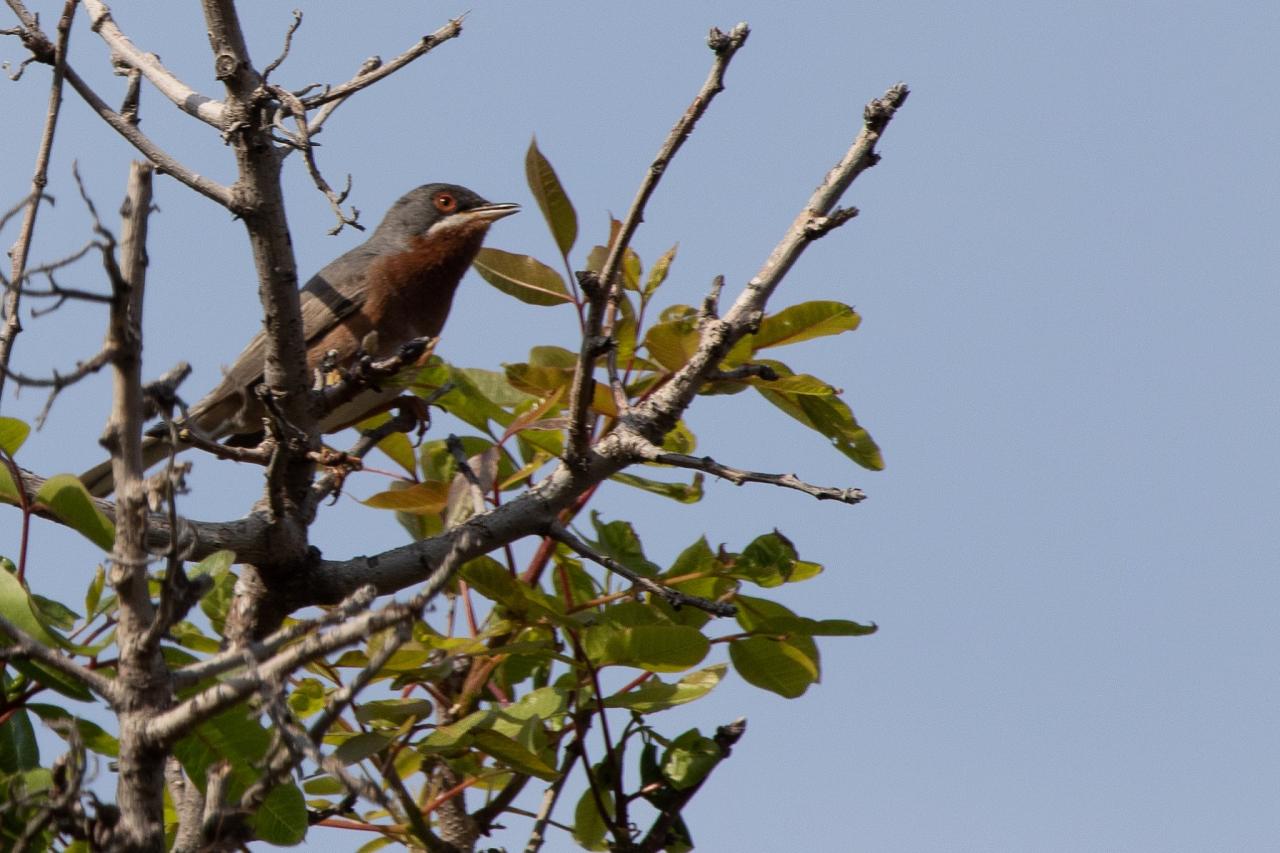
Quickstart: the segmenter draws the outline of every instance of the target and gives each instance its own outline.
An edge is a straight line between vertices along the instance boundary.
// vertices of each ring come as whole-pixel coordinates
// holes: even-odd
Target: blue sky
[[[555,250],[524,186],[523,152],[534,133],[577,205],[584,247],[603,239],[607,213],[623,214],[652,155],[706,74],[705,28],[749,21],[754,33],[728,72],[727,87],[666,176],[635,244],[646,263],[680,241],[665,299],[694,303],[721,272],[731,294],[752,275],[814,186],[856,133],[863,103],[903,79],[913,94],[882,142],[883,160],[846,197],[863,215],[813,246],[778,293],[773,307],[816,298],[851,302],[865,318],[858,332],[798,346],[785,360],[838,386],[885,451],[885,472],[861,471],[780,413],[748,396],[702,400],[689,418],[704,451],[729,464],[863,488],[871,497],[859,507],[830,506],[791,492],[711,483],[704,503],[686,507],[612,488],[597,503],[604,515],[634,520],[655,560],[668,560],[700,535],[736,548],[776,525],[827,572],[783,598],[803,614],[878,622],[879,635],[824,643],[824,682],[792,703],[734,682],[661,722],[672,732],[748,717],[748,735],[689,812],[700,850],[1265,850],[1280,837],[1275,608],[1280,600],[1277,338],[1280,208],[1275,48],[1280,8],[1271,3],[714,3],[372,4],[347,21],[336,4],[310,9],[279,81],[345,80],[368,54],[394,55],[414,37],[469,9],[463,37],[337,111],[322,137],[321,163],[336,184],[349,171],[368,223],[407,188],[445,179],[530,210],[496,226],[489,245],[552,259]],[[192,395],[213,384],[258,324],[256,293],[241,228],[213,205],[162,179],[153,220],[146,334],[149,375],[189,359]],[[472,276],[455,305],[441,353],[456,363],[485,367],[523,359],[530,345],[569,341],[570,315],[516,304]],[[43,220],[35,257],[56,257],[88,233],[68,172],[75,156],[103,212],[115,209],[129,152],[71,98],[56,146],[52,187],[60,202]],[[96,460],[108,380],[67,391],[20,460],[39,471],[79,470]],[[197,89],[216,95],[198,11],[181,6],[119,7],[120,25]],[[79,306],[27,323],[15,364],[36,373],[86,357],[100,338],[98,310]],[[300,272],[307,276],[359,238],[327,236],[328,208],[293,161],[287,184]],[[145,92],[142,127],[197,168],[225,182],[233,162],[216,138]],[[33,543],[33,585],[76,601],[99,556],[42,524]],[[315,533],[331,556],[371,552],[403,540],[392,521],[346,500]],[[201,519],[240,514],[255,492],[256,473],[201,461],[188,511]],[[10,129],[0,199],[24,194],[38,121]],[[291,5],[254,4],[252,52],[260,65],[276,54]],[[41,115],[47,76],[35,68],[21,84],[0,83],[6,114]],[[115,94],[101,44],[82,26],[71,43],[79,68]],[[3,413],[31,417],[43,400],[33,393],[3,400]],[[16,523],[0,531],[0,553],[16,553]],[[322,843],[334,851],[360,843],[340,834]],[[358,497],[378,489],[373,479],[348,487]]]

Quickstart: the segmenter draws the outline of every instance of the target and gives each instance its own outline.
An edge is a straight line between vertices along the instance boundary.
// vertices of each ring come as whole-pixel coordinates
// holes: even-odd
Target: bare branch
[[[705,472],[726,479],[738,486],[748,482],[763,483],[798,490],[821,500],[835,500],[852,505],[862,502],[867,496],[859,489],[815,486],[801,480],[794,474],[771,474],[749,471],[730,467],[717,462],[709,456],[697,457],[676,453],[665,452],[653,445],[653,451],[649,458],[652,462]]]
[[[279,67],[287,58],[291,48],[293,36],[301,25],[303,18],[302,10],[294,9],[292,13],[292,21],[287,30],[281,52],[276,58],[263,69],[262,76],[264,82],[268,80],[271,73]]]
[[[225,129],[225,104],[203,95],[188,86],[163,66],[155,54],[142,51],[119,29],[108,6],[100,0],[83,0],[91,22],[91,28],[100,36],[110,49],[113,57],[141,72],[167,99],[184,112],[220,130]]]
[[[359,210],[353,207],[351,215],[345,214],[341,207],[350,193],[352,176],[348,175],[345,189],[340,193],[335,192],[321,173],[315,159],[305,107],[300,99],[281,86],[267,86],[284,105],[288,113],[294,117],[297,127],[296,146],[302,153],[307,170],[315,185],[328,200],[339,223],[327,232],[332,236],[340,232],[343,226],[349,225],[361,231],[366,229],[358,222]]]
[[[373,63],[366,63],[361,72],[349,81],[328,89],[323,93],[303,99],[308,110],[335,100],[344,99],[390,75],[429,52],[440,44],[460,35],[462,30],[462,17],[454,19],[431,34],[424,36],[414,45],[398,56],[386,63],[378,62],[374,67],[363,70]]]
[[[114,681],[76,662],[68,656],[49,647],[35,639],[5,617],[0,615],[0,630],[10,638],[11,642],[0,649],[0,660],[10,660],[16,658],[27,658],[44,664],[64,675],[83,682],[89,689],[109,703],[114,703],[120,698],[120,693]]]
[[[19,314],[21,291],[15,288],[23,280],[40,203],[44,197],[49,162],[61,105],[66,63],[66,53],[75,6],[74,0],[67,0],[57,27],[58,39],[53,51],[53,72],[48,106],[32,179],[32,188],[25,202],[24,216],[18,239],[10,251],[12,263],[10,281],[16,286],[7,292],[4,302],[4,325],[0,332],[0,392],[2,392],[6,373],[11,360],[13,346],[22,329]],[[19,2],[14,9],[28,31],[23,37],[26,44],[30,29],[28,22],[34,23],[34,18]]]
[[[598,336],[610,333],[621,294],[621,283],[616,279],[628,246],[643,217],[645,207],[670,163],[714,98],[724,88],[723,79],[729,63],[748,38],[750,30],[746,23],[739,23],[727,35],[713,26],[708,37],[708,45],[716,55],[711,70],[700,91],[670,132],[648,170],[617,235],[610,245],[608,254],[599,274],[599,283],[606,296],[607,306],[599,323],[593,324],[589,317],[569,397],[570,437],[568,452],[570,459],[580,459],[586,451],[588,410],[592,396],[594,363],[599,353]]]
[[[661,598],[673,607],[691,606],[717,616],[734,616],[738,609],[729,603],[711,601],[700,597],[686,594],[639,574],[611,557],[597,551],[560,525],[552,524],[547,527],[548,535],[565,545],[578,554],[625,578],[637,586]]]

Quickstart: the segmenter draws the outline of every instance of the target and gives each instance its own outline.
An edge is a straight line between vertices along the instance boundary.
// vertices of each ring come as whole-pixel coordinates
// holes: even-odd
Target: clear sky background
[[[863,215],[810,248],[772,306],[819,298],[851,302],[865,318],[858,332],[799,346],[785,360],[838,386],[885,451],[884,473],[863,472],[784,415],[750,395],[700,400],[690,418],[704,451],[729,464],[864,488],[871,498],[855,508],[816,502],[796,493],[710,482],[704,503],[685,507],[616,487],[596,500],[606,518],[630,517],[660,563],[703,534],[734,549],[776,525],[827,572],[782,597],[801,614],[878,622],[877,636],[823,642],[823,683],[792,703],[730,679],[709,698],[655,720],[672,733],[748,717],[748,734],[688,813],[700,850],[1273,850],[1280,844],[1277,613],[1280,603],[1280,471],[1276,317],[1280,316],[1280,120],[1276,55],[1280,6],[1272,2],[715,3],[460,3],[313,4],[278,80],[289,86],[346,79],[367,55],[387,57],[467,9],[464,36],[341,108],[322,135],[321,163],[334,183],[353,174],[353,200],[372,226],[398,194],[424,181],[450,180],[529,209],[496,226],[489,245],[552,259],[555,251],[524,184],[523,153],[534,132],[578,208],[582,252],[606,235],[607,213],[623,214],[655,150],[706,76],[705,29],[748,20],[754,32],[728,72],[727,87],[666,176],[635,245],[648,264],[676,240],[681,249],[663,298],[695,303],[720,272],[732,294],[753,274],[814,186],[857,133],[863,103],[903,79],[913,93],[882,141],[883,160],[846,197]],[[244,230],[213,205],[161,177],[153,221],[146,332],[148,375],[191,360],[191,397],[212,385],[259,323]],[[88,226],[68,175],[75,156],[103,213],[114,213],[130,151],[70,95],[51,170],[57,210],[43,214],[34,259],[51,259],[83,242]],[[457,364],[488,367],[524,359],[530,345],[571,341],[570,312],[524,307],[471,276],[454,308],[441,353]],[[120,25],[195,88],[218,97],[201,21],[191,4],[116,4]],[[109,382],[105,376],[67,392],[19,460],[42,473],[82,469],[95,461]],[[20,83],[0,82],[6,125],[0,195],[5,207],[25,194],[49,77],[37,67]],[[101,311],[78,305],[27,324],[14,365],[39,374],[90,355],[101,336]],[[201,171],[228,182],[233,162],[214,134],[144,90],[143,129]],[[304,277],[360,239],[325,236],[331,214],[294,159],[288,166],[289,216]],[[75,603],[101,555],[43,523],[32,544],[32,584]],[[333,558],[380,550],[404,540],[393,521],[346,498],[316,525],[317,543]],[[206,520],[242,514],[256,493],[258,473],[200,459],[187,513]],[[258,65],[276,55],[291,5],[244,3]],[[105,48],[81,25],[71,41],[75,63],[118,103],[122,82],[104,73]],[[43,397],[9,392],[2,412],[30,418]],[[0,526],[0,553],[17,555],[17,513]],[[351,850],[367,839],[329,833],[317,848]],[[377,491],[383,482],[370,474],[348,484],[356,497]],[[63,281],[97,283],[92,264]],[[61,4],[39,3],[50,30]],[[6,38],[3,57],[24,55]]]

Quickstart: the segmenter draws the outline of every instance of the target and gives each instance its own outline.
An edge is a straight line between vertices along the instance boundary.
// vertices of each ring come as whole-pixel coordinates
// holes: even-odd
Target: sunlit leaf
[[[538,756],[507,736],[490,729],[476,728],[471,734],[475,746],[504,765],[514,770],[549,781],[556,779],[559,773]]]
[[[0,417],[0,450],[10,456],[15,455],[28,436],[31,428],[23,421],[9,417]]]
[[[446,482],[428,481],[374,494],[361,502],[367,506],[380,509],[388,509],[415,514],[436,513],[442,511],[447,505],[450,485]]]
[[[794,375],[785,365],[778,362],[764,362],[775,368],[780,377],[777,381],[757,380],[752,383],[764,398],[797,420],[826,437],[836,449],[860,465],[871,470],[883,470],[884,463],[879,449],[867,431],[858,424],[849,406],[829,390],[824,391],[822,386],[831,387],[814,378]]]
[[[818,669],[811,658],[791,643],[764,637],[748,637],[730,643],[730,658],[736,671],[750,684],[788,698],[796,698],[804,694],[810,685],[818,681]]]
[[[701,698],[717,686],[727,670],[727,664],[718,664],[689,674],[675,683],[669,683],[653,678],[627,693],[616,694],[605,699],[605,706],[627,708],[645,714],[663,710]]]
[[[684,503],[696,503],[703,497],[703,484],[704,476],[700,473],[695,473],[690,483],[672,483],[653,480],[622,472],[611,476],[612,480]]]
[[[685,790],[700,783],[723,757],[720,747],[713,739],[703,736],[697,729],[692,729],[677,737],[668,748],[661,762],[662,775],[676,790]]]
[[[576,241],[578,225],[575,211],[552,166],[539,149],[535,136],[531,141],[526,153],[526,176],[529,187],[555,240],[562,255],[567,255]]]
[[[0,614],[31,639],[52,650],[58,650],[67,646],[66,640],[41,620],[28,591],[12,572],[0,565]],[[82,701],[90,701],[94,697],[80,681],[59,671],[31,659],[15,656],[9,662],[16,669],[31,679],[45,685],[63,695]],[[0,646],[11,645],[10,639],[0,630]]]
[[[109,551],[113,546],[115,535],[114,526],[108,518],[98,510],[82,483],[74,475],[62,474],[49,478],[41,487],[36,497],[38,501],[48,506],[59,519],[103,549]]]
[[[498,289],[528,304],[543,306],[552,306],[572,302],[562,277],[554,269],[531,257],[486,247],[481,249],[474,262],[475,269],[486,281]]]
[[[699,342],[699,336],[691,318],[665,322],[661,322],[650,327],[645,335],[644,346],[652,359],[668,370],[674,372],[684,365],[697,349]]]
[[[676,255],[679,243],[677,243],[661,256],[651,269],[648,279],[642,292],[643,299],[647,301],[667,277],[671,265]]]
[[[757,332],[749,338],[755,349],[790,344],[822,336],[837,334],[855,329],[859,326],[861,319],[851,306],[836,301],[811,301],[788,307],[763,319]]]

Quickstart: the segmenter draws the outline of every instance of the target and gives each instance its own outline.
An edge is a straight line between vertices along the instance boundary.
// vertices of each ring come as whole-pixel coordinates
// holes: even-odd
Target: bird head
[[[493,221],[518,212],[521,206],[513,203],[492,203],[465,187],[443,183],[432,183],[415,188],[395,202],[373,234],[370,240],[382,244],[406,245],[411,238],[428,236],[455,230],[484,232]]]

